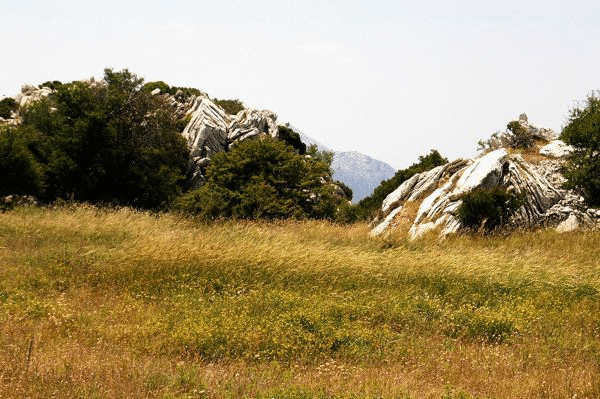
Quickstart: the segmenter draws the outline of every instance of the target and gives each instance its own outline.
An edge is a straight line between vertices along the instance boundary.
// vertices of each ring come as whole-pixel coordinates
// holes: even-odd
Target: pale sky
[[[249,107],[270,109],[279,115],[279,123],[288,122],[335,150],[346,151],[355,150],[403,169],[434,148],[450,159],[474,155],[478,140],[506,127],[507,123],[525,111],[531,122],[560,131],[571,108],[594,90],[600,89],[600,1],[467,2],[289,1],[196,1],[40,2],[20,1],[0,1],[0,97],[17,95],[23,83],[39,84],[52,79],[65,82],[103,76],[103,68],[127,69],[148,81],[162,80],[173,86],[195,87],[217,98],[239,98]]]

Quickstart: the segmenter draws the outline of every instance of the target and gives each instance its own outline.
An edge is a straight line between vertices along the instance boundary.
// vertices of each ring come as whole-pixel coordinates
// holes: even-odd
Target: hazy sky
[[[430,2],[236,1],[34,2],[21,0],[0,2],[0,96],[15,96],[23,83],[39,84],[48,80],[73,81],[95,76],[101,79],[105,66],[119,70],[126,68],[149,81],[162,80],[171,85],[198,88],[216,98],[240,98],[247,106],[270,109],[279,115],[280,123],[288,122],[335,150],[356,150],[403,169],[434,148],[450,158],[474,155],[477,141],[506,126],[509,121],[525,111],[531,122],[560,131],[570,108],[600,86],[600,1],[528,2]]]

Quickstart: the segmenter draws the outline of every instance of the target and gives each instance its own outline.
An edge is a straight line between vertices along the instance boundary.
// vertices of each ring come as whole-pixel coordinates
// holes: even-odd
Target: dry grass
[[[457,238],[409,242],[400,237],[369,239],[367,225],[337,226],[322,222],[239,223],[225,222],[209,226],[172,215],[153,215],[126,210],[105,210],[84,206],[59,209],[18,209],[0,216],[0,397],[165,398],[183,397],[338,398],[594,398],[600,396],[600,252],[598,231],[559,235],[550,231],[518,234],[508,238]]]

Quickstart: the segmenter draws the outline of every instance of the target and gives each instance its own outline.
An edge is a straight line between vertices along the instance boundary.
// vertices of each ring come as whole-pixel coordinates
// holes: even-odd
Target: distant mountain
[[[343,182],[353,190],[353,203],[356,203],[366,196],[370,195],[379,184],[383,180],[391,178],[395,174],[396,170],[388,164],[355,151],[349,152],[335,152],[332,168],[334,172],[333,178]]]
[[[332,164],[333,178],[342,182],[349,186],[353,191],[353,203],[356,203],[365,197],[371,194],[381,181],[393,177],[396,171],[393,167],[386,163],[372,158],[368,156],[355,151],[347,152],[342,152],[334,151],[334,160]],[[300,135],[302,141],[308,145],[316,144],[319,150],[324,151],[333,151],[329,148],[316,140],[310,137],[292,125],[287,126]]]

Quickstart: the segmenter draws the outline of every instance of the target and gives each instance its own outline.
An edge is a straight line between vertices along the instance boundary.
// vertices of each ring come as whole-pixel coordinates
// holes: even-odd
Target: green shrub
[[[331,176],[330,165],[315,158],[306,158],[296,153],[293,148],[279,140],[266,136],[260,139],[240,142],[229,152],[215,154],[207,170],[207,182],[200,188],[184,195],[178,200],[177,208],[185,213],[196,214],[205,219],[226,218],[230,217],[242,219],[334,218],[337,206],[343,199],[335,194],[335,187],[329,183]]]
[[[509,143],[509,147],[517,149],[529,149],[534,145],[535,141],[533,136],[521,125],[519,121],[512,121],[508,123],[507,128],[511,133],[512,131],[512,136]]]
[[[571,110],[567,125],[563,129],[560,137],[564,142],[573,146],[575,150],[570,157],[564,176],[567,180],[565,187],[576,189],[580,191],[589,205],[594,206],[600,206],[600,92],[597,91],[588,96],[585,102]]]
[[[178,93],[176,92],[181,92],[181,94],[184,98],[188,99],[193,96],[197,96],[201,94],[200,90],[196,88],[182,87],[172,87],[171,90],[171,94],[174,95]]]
[[[58,86],[52,96],[33,103],[23,112],[23,123],[20,130],[34,132],[38,140],[32,144],[32,149],[38,160],[44,165],[46,185],[43,201],[52,201],[59,198],[96,203],[112,203],[150,209],[164,208],[180,194],[187,162],[188,151],[184,140],[178,132],[174,113],[161,96],[152,96],[147,90],[143,90],[143,80],[127,70],[116,72],[106,68],[103,85],[90,85],[84,82],[75,82]]]
[[[173,91],[169,85],[162,81],[156,81],[154,82],[149,82],[145,84],[144,83],[143,90],[144,90],[148,92],[152,92],[154,90],[158,88],[161,92],[161,94],[175,94],[171,92]]]
[[[238,99],[228,100],[224,100],[214,99],[213,102],[217,105],[221,107],[227,114],[231,115],[235,115],[239,112],[245,109],[243,102]]]
[[[491,232],[498,229],[506,224],[511,216],[523,203],[523,196],[512,191],[508,191],[500,188],[495,188],[490,190],[482,189],[476,189],[464,195],[462,199],[462,203],[457,210],[457,218],[461,222],[462,226],[472,231],[485,232]]]
[[[1,100],[0,103],[0,117],[5,119],[9,119],[11,116],[11,112],[16,111],[18,107],[18,105],[14,99],[10,97]]]
[[[351,188],[344,183],[344,182],[336,180],[334,183],[335,184],[342,189],[346,198],[350,201],[351,201],[353,196],[353,192]]]
[[[278,126],[278,139],[282,140],[297,150],[300,155],[304,155],[306,152],[306,144],[301,141],[300,135],[291,129],[285,126]]]
[[[46,87],[51,88],[49,89],[55,90],[61,86],[62,84],[63,83],[57,80],[56,80],[54,81],[48,81],[39,85],[39,88]]]

